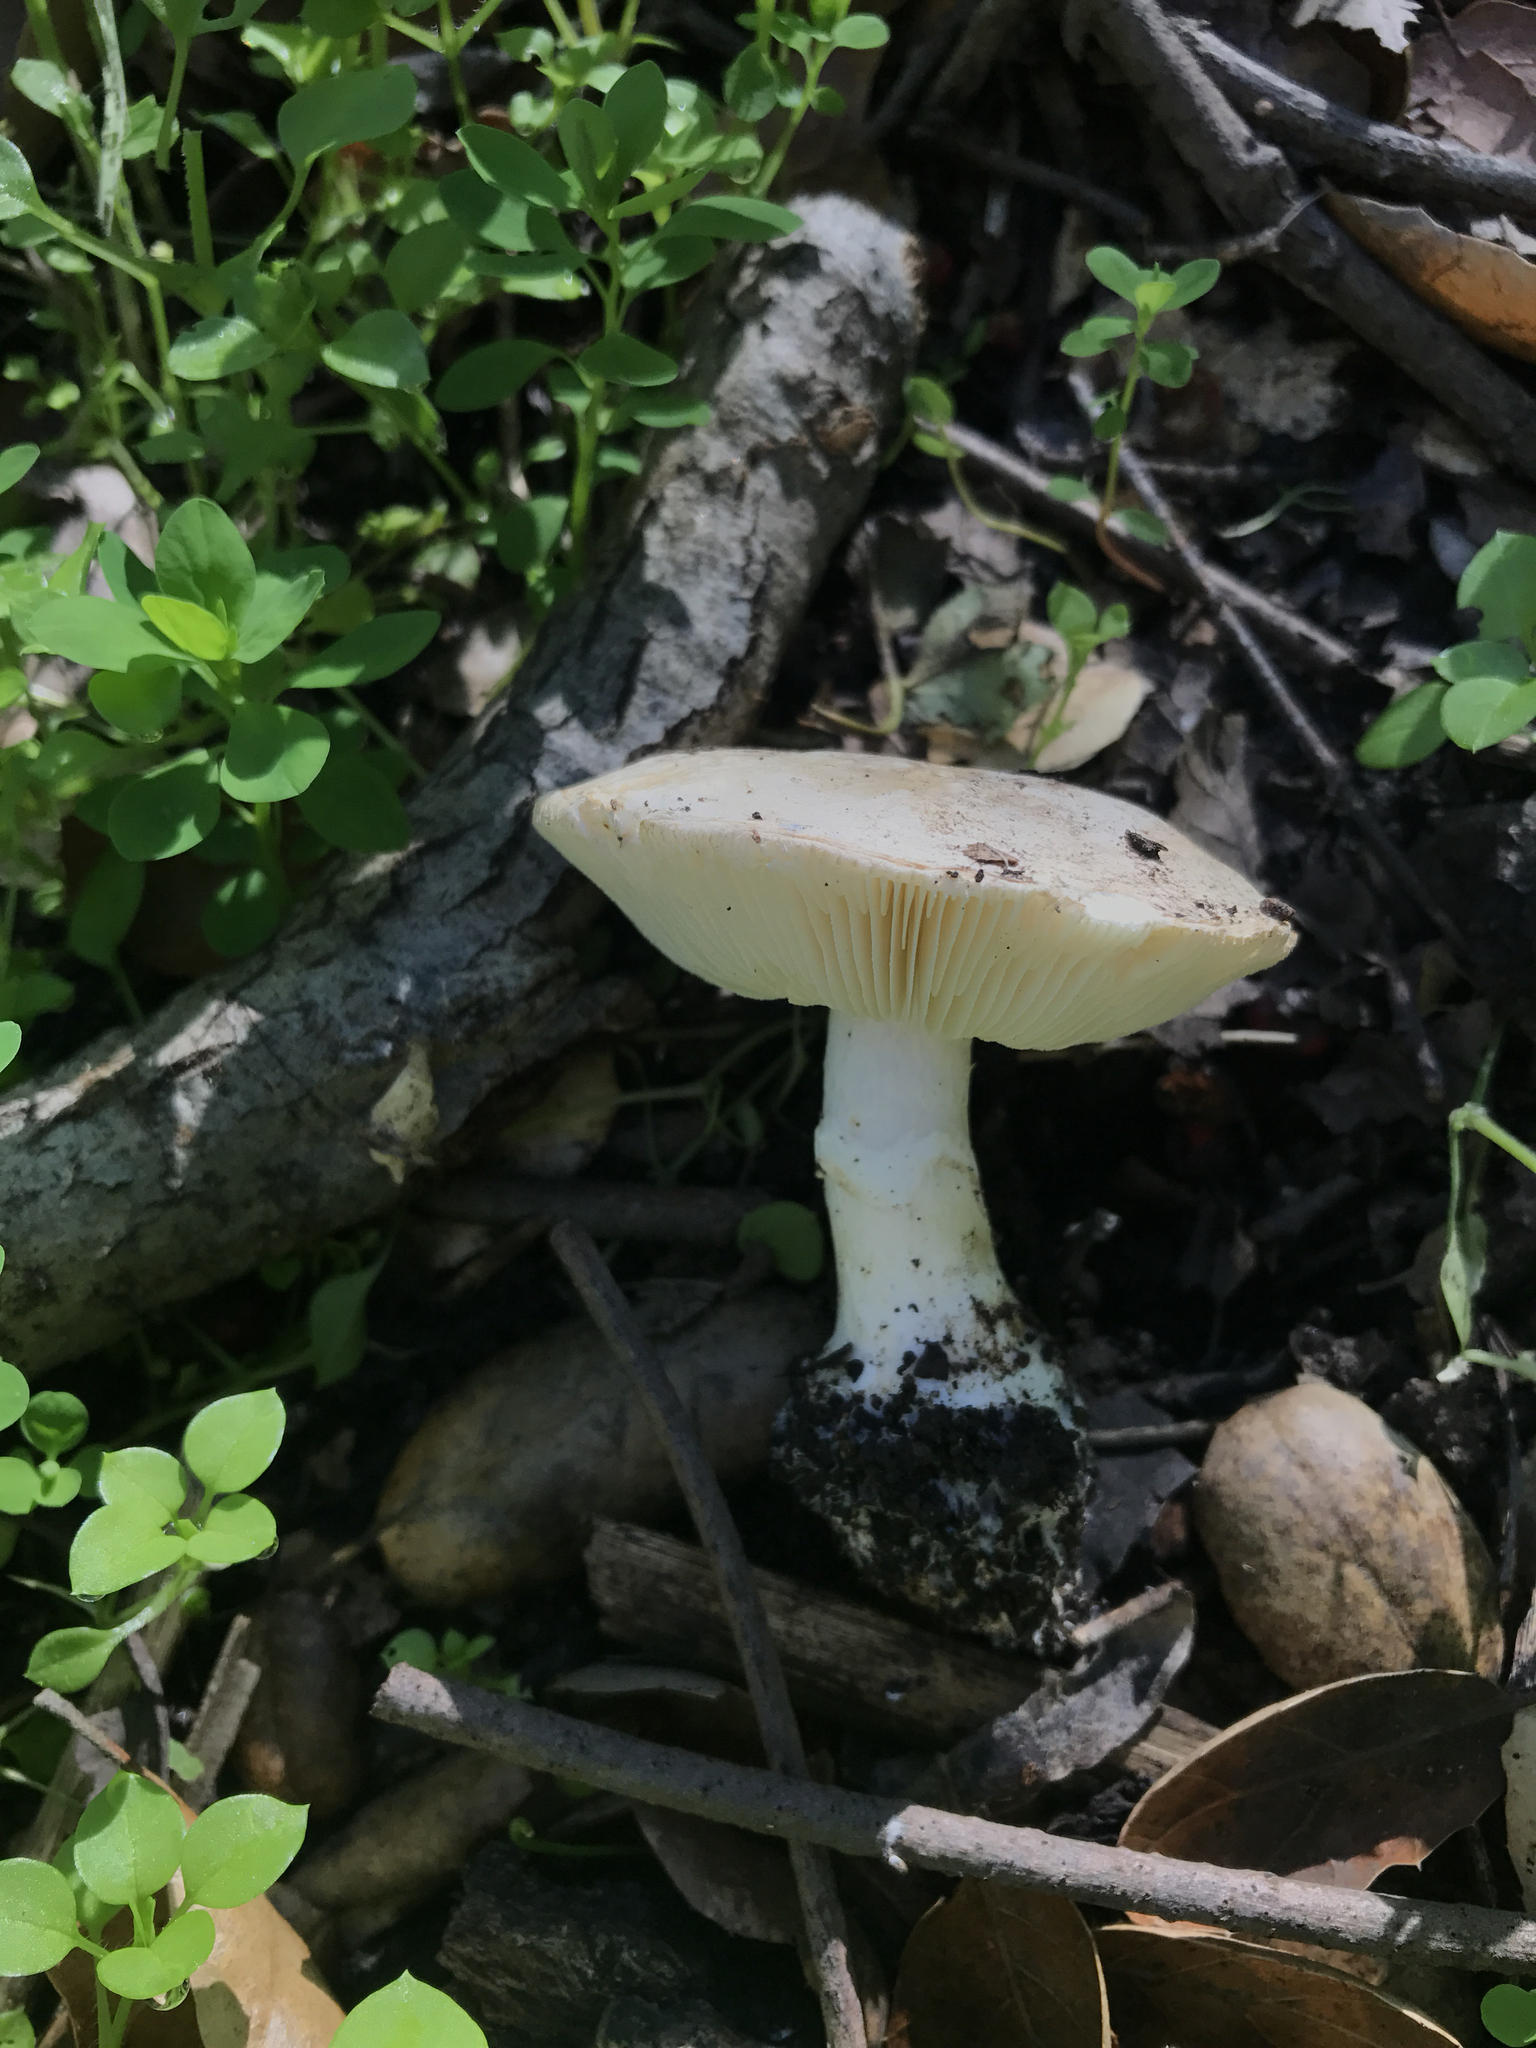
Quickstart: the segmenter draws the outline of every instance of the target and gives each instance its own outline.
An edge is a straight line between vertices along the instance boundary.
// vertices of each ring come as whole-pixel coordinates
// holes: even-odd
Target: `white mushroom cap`
[[[1108,1039],[1164,1021],[1233,979],[1278,962],[1295,938],[1243,878],[1151,813],[1099,792],[1017,775],[846,752],[734,749],[648,756],[608,774],[539,798],[534,826],[612,899],[662,952],[701,978],[737,993],[918,1026],[944,1038],[981,1038],[1017,1048],[1053,1049]]]

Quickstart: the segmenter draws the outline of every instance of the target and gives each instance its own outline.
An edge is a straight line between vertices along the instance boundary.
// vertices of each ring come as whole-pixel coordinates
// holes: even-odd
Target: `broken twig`
[[[806,1779],[809,1770],[798,1725],[748,1559],[716,1476],[704,1456],[686,1409],[587,1232],[565,1220],[550,1233],[551,1245],[596,1325],[633,1381],[655,1429],[665,1445],[679,1485],[713,1567],[727,1611],[769,1764],[787,1779]],[[831,2048],[864,2048],[865,2034],[860,2001],[849,1969],[846,1930],[829,1858],[822,1849],[806,1840],[791,1843],[790,1856],[805,1922],[808,1955]]]
[[[400,1665],[391,1672],[371,1710],[377,1718],[448,1743],[487,1751],[635,1799],[796,1843],[816,1843],[839,1853],[1019,1885],[1109,1909],[1142,1911],[1263,1936],[1281,1936],[1372,1955],[1409,1957],[1474,1970],[1536,1974],[1536,1922],[1506,1912],[1324,1886],[1108,1846],[962,1816],[738,1766],[626,1735]]]

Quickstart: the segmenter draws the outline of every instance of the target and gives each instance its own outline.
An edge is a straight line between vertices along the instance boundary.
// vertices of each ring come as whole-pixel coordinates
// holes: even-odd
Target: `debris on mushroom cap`
[[[943,1037],[979,1037],[1017,1048],[1050,1049],[1111,1038],[1164,1021],[1228,982],[1278,962],[1296,941],[1246,880],[1149,812],[1100,792],[973,768],[941,767],[881,755],[733,749],[649,756],[597,779],[540,797],[535,827],[608,894],[664,953],[701,977],[740,994],[918,1025]],[[1137,856],[1132,836],[1151,824],[1162,851],[1154,863]],[[997,849],[1001,860],[979,860],[975,846]]]

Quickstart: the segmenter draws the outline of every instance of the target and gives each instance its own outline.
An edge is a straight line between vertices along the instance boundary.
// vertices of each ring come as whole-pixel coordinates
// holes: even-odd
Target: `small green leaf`
[[[212,382],[256,368],[278,353],[276,345],[255,324],[242,316],[210,316],[195,323],[178,335],[169,352],[168,363],[175,375],[194,382]]]
[[[0,1361],[0,1428],[8,1427],[19,1419],[24,1412],[31,1397],[29,1384],[23,1374],[13,1365],[6,1361]]]
[[[211,1915],[197,1910],[181,1914],[163,1929],[148,1948],[128,1947],[112,1951],[98,1960],[95,1970],[100,1984],[120,1997],[136,2000],[160,1998],[182,1983],[211,1955],[217,1932]]]
[[[242,804],[281,802],[308,788],[322,769],[330,749],[330,735],[319,719],[290,705],[248,703],[238,707],[232,719],[219,777],[224,791]]]
[[[278,113],[277,132],[281,147],[296,166],[307,162],[324,152],[358,142],[373,141],[406,127],[414,113],[416,88],[412,73],[402,64],[348,70],[306,86],[284,102]]]
[[[2,1020],[0,1024],[0,1072],[10,1066],[19,1052],[22,1041],[22,1033],[20,1028],[13,1020]],[[1,1260],[4,1252],[0,1252]]]
[[[53,1968],[78,1945],[74,1895],[67,1879],[51,1865],[27,1857],[0,1861],[0,1972],[13,1976],[31,1976]]]
[[[1173,273],[1173,290],[1168,302],[1170,308],[1186,306],[1209,292],[1219,279],[1221,268],[1220,261],[1212,257],[1194,260],[1183,265]]]
[[[654,61],[647,60],[626,69],[604,95],[603,110],[616,144],[612,170],[621,183],[647,163],[663,139],[668,111],[667,79]]]
[[[143,610],[152,625],[174,646],[196,659],[211,662],[223,661],[231,654],[236,643],[235,631],[222,620],[198,604],[156,593],[147,593],[141,601]]]
[[[873,14],[849,14],[835,29],[831,39],[834,47],[861,50],[869,50],[883,47],[889,41],[889,28],[884,20]]]
[[[302,622],[321,597],[325,587],[325,572],[317,566],[297,575],[276,575],[264,568],[256,576],[253,593],[241,621],[235,654],[243,664],[257,663],[282,645]]]
[[[35,1467],[28,1460],[18,1457],[0,1457],[0,1513],[13,1516],[25,1516],[41,1499],[42,1481]]]
[[[182,1846],[181,1866],[188,1900],[200,1906],[226,1910],[244,1905],[269,1889],[282,1876],[303,1844],[309,1808],[258,1794],[242,1794],[217,1801],[192,1824]]]
[[[431,368],[418,330],[406,314],[394,309],[380,309],[363,315],[353,326],[322,350],[322,360],[335,374],[367,386],[391,390],[418,390],[427,382]]]
[[[574,202],[559,172],[528,143],[499,129],[472,123],[460,129],[460,138],[471,166],[489,184],[513,200],[522,200],[557,212],[567,210]]]
[[[1085,481],[1065,476],[1057,476],[1052,478],[1048,486],[1048,495],[1062,503],[1085,503],[1097,505],[1099,496]]]
[[[1479,637],[1490,640],[1521,639],[1529,647],[1536,632],[1536,535],[1500,530],[1476,553],[1462,575],[1457,592],[1457,607],[1478,610],[1481,614]]]
[[[155,552],[154,569],[159,589],[167,597],[180,599],[216,614],[222,605],[224,617],[238,627],[255,589],[256,568],[249,549],[234,522],[220,506],[207,498],[194,498],[181,503],[166,521]]]
[[[0,453],[0,494],[10,491],[28,474],[39,458],[40,450],[36,443],[16,443]]]
[[[355,1272],[334,1275],[316,1288],[309,1304],[308,1327],[318,1386],[331,1385],[349,1376],[363,1360],[367,1339],[366,1307],[370,1291],[383,1265],[382,1258]]]
[[[617,195],[618,179],[610,180],[617,145],[612,127],[601,108],[586,100],[572,97],[558,116],[557,131],[566,160],[591,205],[600,206],[604,199]]]
[[[124,860],[110,842],[102,848],[79,891],[68,924],[68,944],[77,957],[100,967],[112,968],[119,949],[138,912],[144,885],[143,865]]]
[[[468,351],[451,365],[439,382],[435,396],[438,407],[447,413],[488,409],[516,395],[532,376],[561,353],[555,347],[528,340],[512,339],[490,343]]]
[[[470,169],[460,169],[439,182],[436,189],[448,215],[468,237],[477,237],[504,251],[527,252],[532,246],[528,231],[528,201],[507,196]]]
[[[89,1415],[85,1403],[67,1390],[49,1388],[32,1395],[22,1418],[21,1431],[26,1441],[46,1457],[61,1458],[85,1438],[89,1425]]]
[[[284,906],[270,876],[259,867],[249,867],[222,881],[202,914],[199,927],[212,949],[226,958],[242,958],[266,942],[281,922]]]
[[[0,219],[13,219],[21,215],[38,212],[41,204],[32,172],[25,158],[13,142],[0,138]]]
[[[717,243],[706,236],[690,237],[681,235],[664,241],[657,236],[626,246],[620,277],[626,290],[648,290],[682,281],[697,274],[715,259]]]
[[[85,1808],[72,1842],[74,1863],[82,1879],[98,1897],[113,1904],[134,1904],[149,1899],[168,1883],[178,1868],[185,1830],[176,1800],[131,1771],[119,1771]]]
[[[462,227],[451,219],[428,222],[404,235],[391,250],[384,267],[385,282],[397,309],[408,314],[418,312],[440,298],[462,266],[469,242]]]
[[[29,1681],[40,1686],[50,1686],[65,1694],[81,1691],[99,1676],[119,1639],[113,1631],[78,1626],[48,1632],[34,1646],[24,1674]],[[6,1967],[0,1953],[0,1970]]]
[[[638,425],[660,430],[673,430],[691,426],[707,424],[712,416],[711,408],[706,401],[689,397],[682,393],[660,392],[654,395],[638,392],[629,397],[625,408],[628,418]]]
[[[277,1540],[276,1524],[268,1507],[250,1495],[236,1493],[219,1498],[208,1512],[203,1527],[186,1539],[186,1554],[204,1564],[226,1566],[251,1561],[274,1547]]]
[[[1098,614],[1092,599],[1079,588],[1065,583],[1056,583],[1047,596],[1047,615],[1053,627],[1068,641],[1093,636],[1098,622]]]
[[[1516,1985],[1508,1983],[1494,1986],[1482,1998],[1480,2013],[1483,2026],[1492,2037],[1507,2048],[1525,2048],[1536,2039],[1536,1993]]]
[[[150,861],[170,858],[201,843],[219,819],[220,803],[217,767],[205,750],[198,749],[124,782],[112,800],[107,820],[111,841],[125,861]]]
[[[441,622],[439,613],[424,608],[382,614],[344,635],[289,679],[291,688],[316,689],[353,687],[389,676],[418,658],[435,635]]]
[[[181,671],[168,664],[141,660],[128,670],[101,669],[89,679],[88,694],[92,706],[110,724],[136,738],[155,738],[172,723],[180,710],[182,693]]]
[[[1495,675],[1471,676],[1454,684],[1439,705],[1440,720],[1447,736],[1456,744],[1472,752],[1487,748],[1519,731],[1536,718],[1536,678],[1514,687]]]
[[[188,430],[174,429],[149,436],[137,443],[133,452],[142,465],[149,466],[180,464],[203,459],[207,452],[205,445],[196,434]]]
[[[1136,507],[1122,507],[1116,511],[1111,522],[1133,538],[1155,546],[1165,546],[1169,539],[1168,529],[1163,521],[1155,515]]]
[[[498,515],[496,526],[496,554],[502,565],[514,573],[525,575],[549,559],[564,529],[569,502],[564,496],[544,495],[525,501],[514,500]]]
[[[820,1220],[812,1210],[794,1201],[777,1201],[760,1205],[743,1216],[736,1233],[737,1248],[745,1252],[752,1244],[765,1244],[771,1253],[779,1276],[802,1285],[817,1279],[822,1269],[825,1256],[824,1234]]]
[[[60,1467],[52,1461],[46,1461],[39,1469],[40,1490],[38,1501],[39,1507],[58,1508],[69,1505],[79,1494],[83,1483],[82,1474],[73,1467]]]
[[[910,414],[933,425],[946,427],[953,421],[955,414],[955,403],[952,395],[946,387],[935,380],[924,376],[915,376],[907,380],[903,388],[905,403]]]
[[[103,1504],[136,1510],[146,1518],[156,1514],[162,1523],[180,1514],[187,1491],[187,1479],[179,1460],[167,1452],[152,1447],[142,1446],[103,1454],[96,1485]]]
[[[678,365],[673,358],[625,334],[613,333],[602,337],[587,348],[577,360],[584,376],[645,387],[668,384],[676,377]]]
[[[1157,384],[1166,388],[1181,388],[1188,384],[1192,375],[1197,352],[1184,344],[1171,341],[1153,341],[1143,344],[1141,354],[1146,373]]]
[[[762,199],[712,194],[681,206],[658,232],[658,238],[707,235],[723,241],[756,242],[772,240],[795,231],[803,225],[800,217],[781,205]]]
[[[136,1506],[102,1507],[89,1516],[74,1536],[69,1559],[71,1589],[83,1598],[94,1599],[134,1584],[176,1564],[186,1552],[185,1539],[164,1532],[157,1510]]]
[[[446,1994],[411,1977],[408,1971],[393,1983],[363,1999],[345,2018],[333,2039],[331,2048],[486,2048],[486,2037],[477,2024]]]
[[[174,659],[174,651],[134,609],[94,596],[48,596],[36,606],[28,622],[28,639],[45,651],[87,667],[124,670],[145,659],[162,665]]]
[[[1099,245],[1087,252],[1085,263],[1090,273],[1098,282],[1134,305],[1140,285],[1152,274],[1142,270],[1127,254],[1112,245]]]
[[[723,97],[733,113],[756,125],[778,107],[786,75],[769,55],[758,48],[755,42],[740,52],[726,71],[723,82]]]
[[[1092,422],[1091,430],[1095,438],[1102,441],[1114,440],[1125,432],[1128,422],[1126,413],[1117,402],[1112,401],[1102,407]]]
[[[211,1496],[241,1491],[250,1486],[270,1465],[282,1440],[287,1414],[276,1391],[269,1389],[226,1397],[205,1407],[188,1424],[182,1447],[183,1460]]]
[[[1522,650],[1510,641],[1479,640],[1459,644],[1446,649],[1434,659],[1432,666],[1437,674],[1447,682],[1454,684],[1473,680],[1497,682],[1506,686],[1519,686],[1531,680],[1531,666]]]
[[[1444,683],[1425,683],[1397,698],[1372,722],[1356,746],[1355,756],[1362,766],[1379,769],[1403,768],[1424,760],[1442,744],[1446,736],[1441,719],[1441,706],[1449,691]]]
[[[334,749],[320,777],[298,798],[298,807],[306,822],[330,845],[351,853],[378,853],[398,850],[410,844],[411,823],[392,786],[365,757]]]

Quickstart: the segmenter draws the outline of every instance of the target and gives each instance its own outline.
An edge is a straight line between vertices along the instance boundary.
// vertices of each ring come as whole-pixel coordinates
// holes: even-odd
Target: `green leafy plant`
[[[113,594],[107,598],[61,589],[56,573],[33,599],[11,607],[11,623],[29,647],[91,668],[86,706],[37,707],[46,724],[28,759],[29,778],[106,839],[69,917],[69,944],[79,957],[109,967],[140,906],[146,864],[197,850],[229,870],[202,915],[203,935],[220,954],[244,954],[271,934],[294,894],[294,876],[331,850],[386,851],[405,845],[410,831],[395,789],[404,769],[397,745],[379,743],[355,689],[415,659],[438,629],[438,613],[420,609],[379,616],[320,646],[299,641],[306,621],[327,590],[346,579],[346,560],[334,549],[314,548],[255,559],[227,512],[197,497],[181,504],[165,523],[151,570],[111,535],[95,535],[94,556]],[[313,711],[286,699],[300,692]]]
[[[1481,613],[1477,639],[1445,649],[1432,664],[1438,678],[1403,693],[1372,722],[1356,747],[1356,758],[1371,768],[1401,768],[1423,761],[1448,740],[1469,751],[1479,751],[1526,729],[1536,717],[1536,536],[1500,530],[1473,556],[1458,584],[1457,605]]]
[[[1493,1366],[1536,1380],[1536,1353],[1509,1354],[1476,1347],[1477,1299],[1487,1264],[1487,1226],[1478,1206],[1486,1154],[1478,1139],[1494,1144],[1528,1171],[1536,1175],[1536,1150],[1519,1140],[1493,1117],[1486,1106],[1501,1043],[1501,1033],[1495,1033],[1482,1059],[1471,1096],[1447,1116],[1450,1175],[1445,1247],[1440,1270],[1441,1292],[1458,1339],[1459,1354],[1443,1368],[1441,1376],[1458,1376],[1469,1365]]]
[[[303,1842],[308,1809],[254,1793],[213,1803],[188,1826],[178,1802],[165,1787],[133,1772],[120,1770],[86,1807],[77,1828],[51,1863],[21,1857],[0,1862],[0,1969],[14,1976],[51,1970],[77,1949],[95,1962],[97,2035],[101,2048],[120,2048],[137,2006],[148,2001],[165,2010],[186,1998],[188,1977],[211,1955],[217,1932],[210,1910],[243,1906],[282,1876]],[[173,1907],[165,1894],[179,1871],[182,1896]]]
[[[398,1632],[379,1653],[388,1669],[402,1663],[424,1672],[475,1683],[485,1689],[517,1697],[529,1697],[519,1678],[515,1675],[491,1676],[475,1670],[495,1648],[495,1637],[486,1633],[469,1638],[456,1628],[445,1631],[440,1640],[423,1628],[411,1628]]]
[[[1525,2048],[1536,2039],[1536,1992],[1506,1982],[1493,1987],[1484,1995],[1480,2009],[1483,2026],[1492,2037],[1509,2048]]]
[[[734,59],[722,81],[726,104],[745,121],[756,125],[778,109],[784,114],[776,140],[755,174],[751,189],[760,194],[771,190],[805,117],[812,112],[834,118],[846,110],[840,93],[820,83],[821,74],[834,49],[872,50],[885,46],[890,31],[879,15],[850,12],[850,0],[809,0],[805,17],[774,6],[771,0],[760,0],[755,12],[737,16],[738,24],[753,31],[753,42]]]
[[[1209,292],[1218,280],[1222,265],[1214,258],[1197,259],[1168,274],[1156,265],[1145,269],[1113,245],[1101,245],[1087,252],[1086,263],[1092,277],[1126,304],[1130,312],[1093,314],[1062,340],[1062,352],[1072,358],[1093,358],[1109,352],[1123,356],[1123,374],[1118,390],[1100,398],[1092,427],[1094,437],[1108,444],[1107,468],[1102,493],[1079,479],[1055,479],[1051,493],[1065,502],[1096,502],[1098,541],[1114,558],[1107,532],[1112,522],[1134,538],[1162,544],[1168,538],[1160,520],[1142,510],[1117,504],[1120,455],[1138,386],[1144,377],[1163,387],[1178,389],[1189,383],[1198,351],[1184,343],[1154,338],[1153,329],[1161,313],[1191,304]]]
[[[202,1408],[185,1430],[180,1457],[146,1445],[103,1454],[94,1486],[102,1504],[82,1522],[69,1551],[71,1594],[92,1614],[91,1624],[52,1631],[35,1644],[26,1670],[30,1680],[66,1693],[80,1690],[95,1679],[116,1647],[185,1595],[201,1572],[253,1560],[273,1548],[277,1535],[271,1512],[246,1490],[268,1467],[282,1439],[286,1414],[280,1397],[270,1389],[227,1397]],[[128,1591],[126,1603],[113,1598]]]
[[[945,432],[955,419],[955,401],[948,384],[930,376],[916,376],[907,380],[903,387],[906,416],[894,453],[909,440],[922,452],[945,460],[954,490],[968,511],[991,529],[1061,553],[1065,545],[1053,535],[1000,516],[984,507],[974,496],[963,472],[964,453]]]

